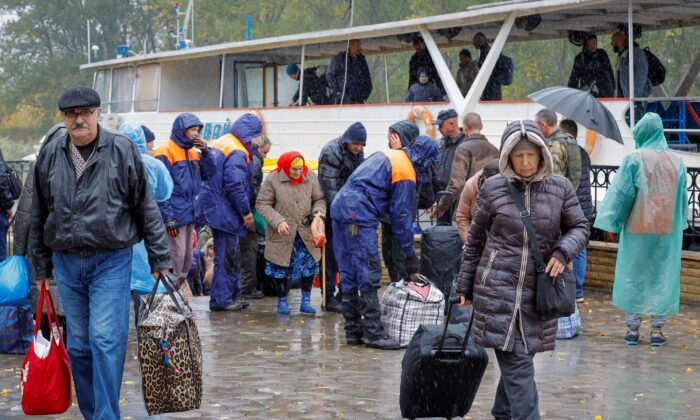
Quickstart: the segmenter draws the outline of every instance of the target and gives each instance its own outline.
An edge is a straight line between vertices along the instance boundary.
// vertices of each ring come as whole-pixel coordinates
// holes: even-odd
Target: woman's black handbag
[[[537,272],[536,283],[536,312],[547,319],[571,316],[575,311],[575,288],[576,283],[574,273],[566,268],[558,277],[553,278],[545,272],[545,265],[531,218],[530,212],[526,207],[522,196],[512,183],[508,182],[509,189],[519,211],[522,220],[526,229]]]

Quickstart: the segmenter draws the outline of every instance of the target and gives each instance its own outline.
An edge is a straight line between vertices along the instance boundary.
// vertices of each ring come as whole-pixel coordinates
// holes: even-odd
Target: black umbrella
[[[528,98],[551,109],[584,126],[623,145],[623,141],[616,120],[607,108],[588,92],[571,88],[563,87],[551,87],[534,93],[528,96]]]

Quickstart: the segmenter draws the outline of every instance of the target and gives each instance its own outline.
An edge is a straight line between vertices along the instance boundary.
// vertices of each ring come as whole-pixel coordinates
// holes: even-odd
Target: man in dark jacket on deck
[[[318,178],[324,193],[328,208],[326,213],[327,217],[325,226],[327,243],[331,246],[326,246],[325,271],[325,304],[321,310],[333,312],[342,312],[340,295],[335,293],[335,281],[338,268],[333,249],[333,239],[332,220],[330,216],[330,207],[336,195],[345,184],[350,176],[364,160],[364,154],[363,149],[366,144],[367,133],[365,128],[359,121],[349,126],[342,136],[331,141],[324,146],[319,157]]]
[[[84,86],[67,90],[57,102],[68,131],[44,146],[38,156],[35,169],[29,247],[33,275],[39,288],[48,286],[54,270],[68,324],[67,348],[79,407],[84,418],[119,418],[119,400],[128,335],[132,246],[144,239],[147,250],[150,270],[155,277],[166,274],[168,265],[168,245],[160,213],[149,186],[147,174],[135,145],[127,138],[104,129],[99,124],[101,100],[97,92]]]
[[[300,104],[299,99],[299,87],[293,97],[291,105],[307,105],[309,99],[315,105],[323,105],[332,103],[328,96],[328,83],[325,77],[325,66],[322,67],[318,66],[308,68],[304,70],[303,98]],[[292,79],[298,81],[300,80],[300,69],[297,64],[287,64],[286,71],[287,75]]]
[[[609,58],[605,50],[597,48],[597,39],[596,35],[591,33],[587,35],[581,52],[576,55],[568,84],[568,87],[588,91],[596,98],[609,98],[614,97],[615,81],[613,72]]]
[[[499,68],[498,63],[493,70],[483,91],[481,98],[481,100],[489,100],[493,101],[502,99],[502,87],[500,81]],[[482,68],[485,60],[491,48],[485,34],[481,32],[474,35],[472,42],[474,47],[479,51],[479,57],[477,63],[480,69]],[[499,55],[499,61],[501,59]]]
[[[336,104],[363,104],[370,96],[372,89],[371,75],[365,58],[361,51],[361,44],[359,40],[350,40],[348,46],[347,52],[343,51],[336,55],[331,61],[326,73],[326,77],[331,93],[332,102]],[[347,75],[346,72],[346,61],[347,63]]]

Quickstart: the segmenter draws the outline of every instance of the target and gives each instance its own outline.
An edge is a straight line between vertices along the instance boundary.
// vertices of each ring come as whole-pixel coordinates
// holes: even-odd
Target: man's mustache
[[[85,128],[89,128],[89,126],[85,124],[73,124],[71,127],[71,129],[78,129]]]

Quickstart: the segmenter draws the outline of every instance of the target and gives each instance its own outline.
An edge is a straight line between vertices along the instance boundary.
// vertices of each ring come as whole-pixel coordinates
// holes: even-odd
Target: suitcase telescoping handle
[[[452,297],[448,299],[448,310],[445,322],[442,336],[440,340],[437,352],[437,357],[441,356],[445,339],[447,334],[449,323],[451,318],[451,314],[453,306],[457,305],[460,301],[460,297]],[[463,357],[466,350],[473,323],[474,314],[472,309],[472,315],[470,319],[462,345],[460,356]]]

